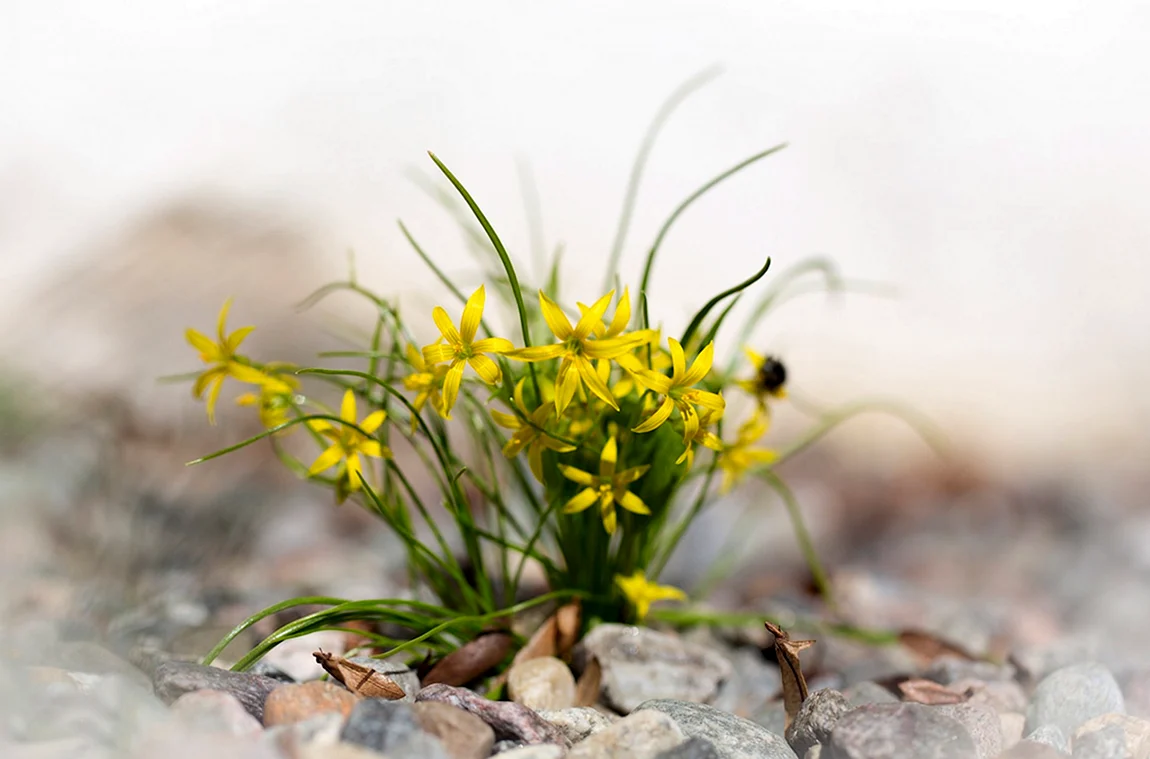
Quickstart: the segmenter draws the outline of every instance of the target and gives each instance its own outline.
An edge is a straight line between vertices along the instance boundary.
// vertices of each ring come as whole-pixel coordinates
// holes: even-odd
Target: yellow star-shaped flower
[[[215,424],[215,407],[224,380],[230,376],[242,382],[261,384],[266,377],[264,373],[244,362],[237,352],[241,343],[255,328],[251,326],[242,327],[230,335],[226,334],[226,321],[232,302],[230,298],[225,301],[218,315],[216,341],[190,327],[185,332],[187,342],[198,351],[203,362],[212,366],[199,375],[193,386],[193,393],[196,398],[202,398],[206,389],[208,393],[206,408],[209,422]]]
[[[639,515],[650,515],[650,510],[640,498],[628,490],[628,486],[640,478],[650,469],[650,465],[635,466],[616,473],[617,457],[617,445],[615,436],[611,436],[601,451],[599,473],[595,475],[573,467],[560,464],[559,468],[564,477],[586,487],[564,504],[564,514],[571,514],[583,511],[598,501],[605,530],[609,534],[614,534],[617,522],[614,504]]]
[[[641,621],[645,619],[652,603],[663,600],[686,600],[687,596],[682,590],[671,586],[660,585],[647,580],[642,570],[636,570],[630,577],[616,574],[615,581],[635,610],[637,620]]]
[[[314,476],[336,465],[340,467],[338,476],[346,481],[348,493],[361,488],[362,456],[377,458],[392,456],[390,450],[380,444],[378,440],[366,436],[376,431],[387,417],[383,410],[374,411],[358,423],[359,430],[352,426],[357,424],[357,411],[355,393],[349,388],[344,395],[339,416],[342,421],[348,423],[335,426],[325,420],[316,420],[309,423],[311,428],[334,442],[321,453],[308,470],[309,476]]]

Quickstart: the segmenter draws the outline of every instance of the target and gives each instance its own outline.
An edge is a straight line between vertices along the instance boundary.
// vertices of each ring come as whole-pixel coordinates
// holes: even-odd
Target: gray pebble
[[[967,703],[943,705],[934,707],[940,712],[954,719],[965,727],[973,740],[980,759],[992,759],[1002,752],[1003,748],[1002,722],[997,712],[992,708],[984,704],[973,704]]]
[[[534,711],[518,703],[492,701],[466,689],[439,683],[431,685],[421,690],[417,697],[417,702],[436,701],[447,703],[477,716],[493,728],[497,740],[514,740],[525,744],[552,743],[567,747],[569,742],[566,736],[559,728],[542,718]]]
[[[356,744],[384,754],[399,756],[417,756],[423,759],[449,759],[440,741],[422,730],[412,705],[405,703],[372,698],[357,703],[343,728],[340,738],[343,742]]]
[[[251,715],[262,723],[265,701],[271,691],[283,685],[281,681],[268,677],[247,673],[237,673],[187,662],[168,661],[158,665],[153,676],[153,688],[156,696],[169,705],[186,693],[201,690],[219,690],[229,693],[237,699]]]
[[[216,690],[201,690],[187,693],[181,696],[171,704],[172,713],[185,726],[196,731],[206,733],[221,733],[239,736],[259,735],[263,731],[263,727],[234,696],[227,692]]]
[[[1016,669],[1011,665],[980,661],[974,661],[951,655],[937,657],[922,676],[943,685],[951,685],[962,680],[999,681],[1010,681],[1015,677]]]
[[[959,722],[939,712],[936,708],[914,703],[874,704],[861,707],[840,718],[822,755],[830,759],[969,759],[977,755],[975,745],[967,730]]]
[[[563,759],[566,750],[555,744],[537,744],[528,746],[515,746],[501,752],[493,750],[493,756],[497,754],[503,759]],[[508,741],[503,741],[496,744],[496,750],[501,743],[513,743]]]
[[[607,715],[591,707],[573,707],[559,710],[538,710],[539,716],[559,728],[572,744],[577,743],[592,735],[605,729],[619,719]]]
[[[1092,718],[1108,713],[1125,713],[1123,697],[1118,685],[1109,670],[1098,664],[1087,663],[1074,665],[1057,670],[1046,677],[1039,683],[1031,697],[1027,713],[1027,729],[1031,731],[1043,725],[1057,726],[1065,736],[1073,735],[1077,728]]]
[[[575,745],[567,755],[567,759],[654,759],[662,752],[683,742],[686,738],[676,723],[669,715],[653,710],[635,712]]]
[[[721,759],[796,759],[796,754],[782,737],[753,722],[719,710],[704,704],[666,699],[659,699],[641,703],[636,711],[657,710],[671,716],[687,737],[701,737],[712,743]]]
[[[659,754],[655,759],[720,759],[720,755],[712,743],[704,738],[694,736],[680,744]]]
[[[786,740],[799,757],[805,757],[809,749],[828,740],[835,725],[841,717],[852,710],[852,706],[843,694],[831,689],[823,689],[811,693],[803,703],[795,719],[785,731]]]
[[[894,703],[900,700],[896,695],[886,688],[873,681],[862,681],[846,688],[842,693],[854,708],[868,704],[877,703]]]
[[[1073,755],[1074,759],[1128,759],[1127,744],[1125,732],[1120,725],[1109,725],[1080,736],[1074,740]]]
[[[1065,733],[1058,727],[1054,725],[1044,725],[1035,729],[1025,736],[1024,741],[1046,745],[1064,754],[1070,754],[1069,740]]]

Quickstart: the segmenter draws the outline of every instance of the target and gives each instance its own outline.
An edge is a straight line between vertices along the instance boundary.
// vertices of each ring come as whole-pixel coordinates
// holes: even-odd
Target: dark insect
[[[754,382],[761,391],[773,394],[778,393],[786,382],[787,374],[784,364],[774,356],[766,356],[759,368]]]

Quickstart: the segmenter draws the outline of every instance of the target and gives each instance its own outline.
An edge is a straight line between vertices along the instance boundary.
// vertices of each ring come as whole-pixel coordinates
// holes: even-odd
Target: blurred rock
[[[327,681],[315,681],[299,684],[284,684],[272,691],[265,699],[263,724],[268,727],[295,723],[304,721],[324,713],[335,712],[346,718],[352,711],[359,699],[346,689]]]
[[[1104,714],[1125,712],[1123,697],[1116,681],[1108,669],[1098,664],[1087,663],[1071,665],[1055,671],[1048,675],[1039,683],[1031,697],[1027,713],[1027,729],[1032,731],[1044,725],[1058,727],[1064,736],[1073,735],[1079,726],[1093,718]]]
[[[642,703],[636,711],[655,710],[670,716],[686,737],[700,737],[711,743],[722,759],[796,759],[796,754],[783,738],[748,720],[743,719],[704,704],[666,699],[659,699]]]
[[[167,662],[157,667],[153,679],[154,693],[164,702],[170,704],[184,694],[201,690],[217,690],[227,692],[236,698],[250,714],[262,723],[264,715],[264,704],[269,694],[283,685],[279,680],[246,673],[237,673],[187,662]]]
[[[638,711],[614,723],[604,730],[595,733],[573,747],[567,755],[568,759],[653,759],[665,750],[678,745],[686,739],[672,717],[657,711]]]

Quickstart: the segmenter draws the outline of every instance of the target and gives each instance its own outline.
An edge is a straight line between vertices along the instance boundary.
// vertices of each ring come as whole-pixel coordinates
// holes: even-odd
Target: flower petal
[[[589,487],[597,484],[598,480],[592,474],[571,466],[559,464],[558,467],[563,476],[572,481]]]
[[[658,409],[650,416],[631,431],[637,433],[644,433],[652,431],[658,428],[669,418],[674,407],[674,403],[669,397],[665,397]]]
[[[498,365],[491,359],[484,355],[473,355],[467,362],[476,372],[483,381],[489,385],[496,385],[500,383],[502,379],[502,374]]]
[[[605,444],[601,452],[599,468],[600,479],[608,479],[614,476],[617,460],[617,444],[615,436],[611,435]]]
[[[623,489],[621,492],[616,492],[615,497],[620,506],[633,513],[644,515],[649,515],[651,512],[644,502],[636,495]]]
[[[377,410],[368,415],[364,420],[359,423],[360,428],[365,432],[369,434],[375,432],[386,419],[386,412],[382,410]]]
[[[233,299],[230,297],[225,300],[218,314],[217,323],[217,331],[220,347],[226,345],[226,321]]]
[[[748,347],[744,346],[744,353],[756,371],[757,371],[761,368],[765,361],[765,357]]]
[[[586,509],[597,500],[598,494],[596,490],[591,488],[586,488],[567,501],[563,508],[564,514],[572,514],[580,512]]]
[[[340,417],[343,421],[355,424],[357,421],[357,411],[355,393],[350,389],[346,390],[341,402]]]
[[[456,354],[455,348],[451,345],[437,344],[432,344],[422,348],[424,362],[428,365],[436,364],[454,359]]]
[[[490,353],[503,354],[514,350],[514,344],[505,338],[491,337],[475,341],[471,346],[472,353]]]
[[[680,384],[683,386],[692,386],[703,380],[710,371],[713,362],[714,350],[713,340],[700,352],[693,362],[690,369],[683,375]],[[675,375],[678,376],[677,370]]]
[[[582,314],[573,331],[574,337],[580,340],[585,340],[591,335],[595,327],[601,324],[602,319],[614,296],[614,289],[598,300]]]
[[[357,451],[363,455],[375,458],[380,458],[383,456],[381,444],[376,440],[365,440],[358,444]]]
[[[604,525],[604,528],[608,535],[613,535],[616,529],[617,521],[615,510],[613,506],[613,498],[605,498],[601,506],[601,513]]]
[[[562,344],[555,344],[546,346],[536,346],[518,349],[509,352],[505,354],[510,359],[528,362],[536,362],[560,357],[566,354],[566,347]]]
[[[413,344],[409,343],[405,347],[405,356],[409,364],[418,372],[422,372],[426,370],[426,366],[420,351]]]
[[[523,426],[523,424],[519,417],[513,414],[509,414],[495,410],[491,410],[490,413],[497,425],[509,429],[516,430]]]
[[[539,294],[541,311],[544,319],[554,335],[559,341],[564,341],[572,336],[573,330],[569,320],[561,308],[540,289]]]
[[[530,447],[528,451],[528,462],[533,475],[540,484],[544,484],[542,457],[543,447],[538,445]]]
[[[225,377],[223,374],[216,374],[211,382],[206,403],[206,409],[210,425],[215,425],[215,407],[218,400]]]
[[[681,379],[686,372],[686,365],[684,352],[680,343],[672,337],[668,339],[672,361],[673,372],[672,377],[676,385],[682,385]]]
[[[463,342],[467,344],[472,342],[482,319],[485,302],[485,287],[481,285],[468,299],[461,317],[459,332]]]
[[[673,386],[673,379],[659,372],[643,369],[636,376],[640,383],[648,389],[658,394],[667,394]]]
[[[714,420],[718,418],[725,409],[725,401],[721,394],[718,394],[707,391],[693,389],[683,394],[683,398],[696,405],[701,406],[710,411]]]
[[[343,457],[343,451],[339,445],[332,445],[322,452],[309,468],[308,473],[309,476],[314,476],[328,469],[338,463]]]
[[[685,444],[689,444],[695,437],[699,429],[699,416],[695,409],[690,403],[685,402],[681,402],[677,404],[681,415],[684,427],[683,438]]]
[[[213,363],[220,360],[220,349],[212,340],[202,333],[192,328],[188,328],[185,332],[185,337],[187,341],[193,348],[199,352],[203,361],[207,363]]]
[[[462,339],[444,308],[437,306],[433,309],[432,317],[434,322],[445,340],[452,346],[457,346],[462,344]],[[425,346],[424,351],[425,359],[427,355],[427,349]]]
[[[561,416],[573,398],[575,393],[579,386],[579,376],[571,361],[565,361],[561,364],[557,379],[556,395],[555,399],[556,415]]]
[[[650,470],[651,465],[640,465],[642,466],[631,467],[616,474],[613,480],[613,484],[615,487],[628,485],[639,479]]]
[[[253,367],[238,363],[230,360],[227,364],[227,371],[229,375],[240,381],[255,384],[265,384],[270,378],[264,373]]]
[[[466,363],[462,361],[457,361],[452,364],[444,378],[442,393],[444,401],[444,409],[445,413],[444,418],[450,419],[450,412],[456,401]]]
[[[619,411],[619,407],[609,388],[604,382],[589,361],[584,356],[575,356],[573,362],[579,376],[587,387],[598,397],[614,409]]]
[[[360,489],[361,485],[362,462],[358,454],[353,453],[347,456],[346,476],[348,483],[349,490],[354,491]]]
[[[649,336],[658,334],[653,330],[643,330],[611,338],[588,340],[583,343],[583,352],[587,357],[597,359],[609,359],[618,357],[650,342]]]
[[[611,337],[621,334],[626,328],[630,321],[631,315],[631,311],[629,295],[629,289],[625,287],[624,292],[617,306],[612,320],[606,331],[606,336]]]
[[[249,334],[256,328],[253,326],[245,326],[237,330],[227,337],[225,345],[229,355],[234,355],[236,351]]]

